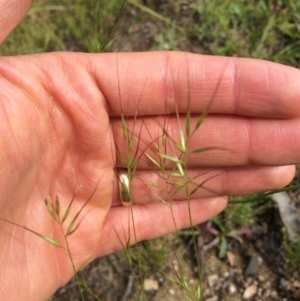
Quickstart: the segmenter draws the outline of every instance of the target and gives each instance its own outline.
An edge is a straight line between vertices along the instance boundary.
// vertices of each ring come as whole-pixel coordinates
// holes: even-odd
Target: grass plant
[[[255,3],[247,1],[197,0],[191,1],[188,7],[194,24],[183,29],[169,16],[156,11],[156,1],[147,1],[148,7],[140,1],[127,0],[95,1],[77,0],[71,4],[65,0],[41,0],[35,2],[28,15],[22,23],[0,48],[0,55],[10,55],[59,50],[77,50],[89,52],[109,51],[117,38],[115,30],[125,8],[125,3],[139,10],[142,19],[144,14],[151,19],[168,26],[154,38],[153,49],[164,49],[167,42],[169,49],[177,49],[189,36],[204,52],[223,55],[247,56],[274,60],[278,62],[300,67],[300,5],[293,0],[275,1],[259,0]],[[189,156],[213,150],[214,146],[204,149],[191,149],[190,142],[193,136],[198,133],[209,112],[210,106],[192,124],[189,106],[184,116],[177,111],[174,115],[176,119],[176,127],[170,127],[168,117],[156,117],[156,122],[160,130],[159,134],[151,132],[146,120],[142,119],[139,112],[139,100],[136,99],[136,114],[131,118],[122,113],[121,120],[123,139],[126,150],[126,156],[116,144],[117,155],[128,175],[131,183],[137,176],[137,166],[142,159],[150,168],[159,172],[161,183],[144,182],[145,187],[160,202],[169,208],[176,227],[172,206],[172,201],[178,194],[183,192],[189,202],[199,189],[204,189],[205,184],[210,178],[208,173],[207,180],[198,182],[199,175],[191,177],[188,172]],[[174,238],[178,244],[168,244],[168,249],[177,263],[177,269],[172,262],[172,276],[166,275],[162,270],[165,261],[168,261],[164,243],[160,250],[155,243],[148,242],[138,243],[135,250],[131,247],[137,243],[136,232],[129,233],[128,240],[123,248],[130,267],[138,270],[141,288],[146,277],[150,272],[147,266],[153,266],[167,279],[185,291],[187,301],[202,300],[203,284],[201,263],[196,255],[197,275],[197,284],[192,288],[189,283],[183,258],[184,246],[180,231],[176,231]],[[78,219],[85,205],[74,215],[73,219],[68,219],[75,197],[74,195],[67,210],[62,214],[59,199],[45,201],[46,208],[51,216],[61,227],[64,239],[63,244],[52,238],[7,220],[4,221],[26,230],[68,253],[82,300],[84,301],[83,288],[92,293],[88,285],[74,266],[68,241],[79,226]],[[256,224],[255,216],[263,207],[253,206],[254,202],[263,200],[274,191],[248,198],[231,199],[231,204],[225,213],[226,222],[217,218],[211,220],[219,230],[220,255],[226,248],[226,236],[232,232],[231,226],[251,227]],[[299,263],[299,246],[285,243],[286,254],[290,257],[293,263]],[[131,223],[135,230],[134,209],[130,190],[126,192],[128,203],[128,229]],[[197,236],[200,232],[192,227],[189,231],[194,253],[198,253]],[[178,1],[168,1],[173,13],[177,11]],[[147,135],[151,143],[145,146],[141,134]],[[147,300],[146,292],[142,289],[138,300]],[[166,198],[159,197],[159,191],[165,191]],[[190,224],[193,225],[189,203]],[[300,188],[296,186],[284,190]],[[122,104],[122,95],[118,96]],[[93,295],[96,301],[101,299]],[[216,85],[215,94],[219,90]],[[214,102],[214,95],[210,101]],[[138,128],[138,121],[142,126]]]
[[[299,52],[300,46],[299,42],[300,32],[299,28],[300,14],[300,9],[299,2],[291,0],[277,1],[258,0],[253,2],[245,1],[200,0],[193,2],[192,6],[196,13],[196,20],[191,35],[198,40],[206,50],[214,54],[225,55],[244,56],[265,59],[271,59],[277,62],[288,64],[299,67]]]
[[[283,232],[283,246],[282,253],[289,266],[289,270],[294,270],[292,269],[296,266],[298,267],[300,264],[300,234],[296,242],[292,242],[288,236],[288,235],[284,229]]]
[[[72,207],[76,196],[76,192],[74,195],[64,213],[61,212],[61,208],[60,201],[57,195],[54,203],[49,196],[44,200],[45,206],[47,211],[54,221],[58,224],[62,234],[63,238],[63,244],[54,238],[40,233],[34,230],[22,225],[18,224],[14,222],[0,217],[0,220],[21,229],[29,232],[43,240],[48,243],[54,246],[63,250],[68,253],[68,257],[74,273],[74,277],[77,285],[81,300],[84,301],[83,291],[85,290],[93,296],[95,301],[100,301],[97,295],[92,291],[88,285],[80,272],[76,268],[73,260],[72,251],[70,247],[69,240],[71,235],[79,228],[80,224],[79,218],[83,210],[90,200],[94,194],[98,185],[97,186],[89,198],[85,202],[79,210],[74,214],[72,214]]]

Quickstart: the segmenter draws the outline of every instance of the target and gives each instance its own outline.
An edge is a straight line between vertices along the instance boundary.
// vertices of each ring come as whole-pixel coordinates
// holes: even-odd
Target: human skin
[[[122,248],[128,240],[128,208],[121,206],[114,166],[122,167],[122,163],[117,158],[115,144],[124,155],[127,149],[122,136],[121,115],[134,116],[138,110],[139,117],[136,123],[156,134],[161,128],[156,116],[166,116],[171,126],[177,124],[176,110],[184,115],[189,105],[194,125],[199,115],[211,103],[210,114],[191,141],[191,148],[214,146],[218,151],[208,151],[201,154],[201,161],[196,155],[189,158],[189,173],[197,175],[211,169],[217,176],[207,182],[207,189],[198,191],[190,202],[193,223],[198,224],[217,214],[226,207],[226,195],[253,193],[283,187],[291,181],[295,169],[293,165],[300,161],[300,111],[299,107],[300,85],[300,72],[294,68],[259,60],[215,57],[176,52],[171,53],[165,52],[126,54],[89,54],[63,52],[0,58],[0,142],[1,148],[0,217],[62,241],[61,231],[46,210],[43,200],[47,195],[53,199],[58,195],[63,211],[80,185],[74,204],[73,214],[92,196],[82,213],[79,227],[69,240],[76,268],[79,269],[94,259]],[[4,221],[0,222],[0,300],[45,300],[72,277],[73,273],[67,254],[64,250],[51,245],[31,233]],[[174,231],[175,226],[169,208],[156,200],[143,183],[149,180],[160,181],[158,173],[149,167],[145,160],[139,160],[137,174],[132,183],[133,206],[137,241],[150,239]],[[2,41],[17,24],[29,7],[31,1],[10,1],[0,0],[0,26],[7,28],[0,35]],[[171,201],[177,228],[183,228],[190,225],[186,201],[183,194]],[[151,140],[144,129],[139,136],[138,131],[135,137],[148,146]]]

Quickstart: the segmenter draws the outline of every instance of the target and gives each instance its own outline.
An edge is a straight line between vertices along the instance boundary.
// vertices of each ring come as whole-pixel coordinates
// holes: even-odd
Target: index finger
[[[209,113],[233,114],[256,117],[291,118],[300,116],[299,102],[300,96],[300,71],[294,68],[266,61],[252,59],[209,56],[178,52],[150,52],[146,53],[129,53],[107,54],[96,58],[91,56],[96,80],[107,101],[110,116],[131,115],[148,115],[171,114],[176,112],[185,113],[188,109],[192,113],[200,113],[209,107]]]

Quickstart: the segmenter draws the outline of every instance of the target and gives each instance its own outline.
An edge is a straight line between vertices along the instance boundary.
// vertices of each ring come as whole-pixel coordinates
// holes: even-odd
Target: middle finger
[[[186,186],[183,181],[178,178],[170,176],[168,171],[164,173],[159,171],[139,170],[137,171],[130,184],[131,197],[134,204],[147,204],[161,201],[168,202],[176,200],[184,200],[188,199],[187,193],[189,193],[196,188],[195,193],[191,196],[195,199],[218,196],[229,195],[242,195],[256,193],[280,188],[286,185],[292,180],[295,170],[294,166],[272,167],[246,167],[216,168],[212,169],[206,168],[190,169],[187,171],[186,178],[188,183]],[[113,200],[113,205],[120,205],[121,203],[119,192],[118,178],[116,174],[115,180]],[[183,189],[176,189],[183,183]]]
[[[193,168],[206,166],[215,167],[261,165],[267,166],[290,165],[300,162],[300,119],[264,119],[219,115],[208,116],[197,130],[188,138],[185,133],[186,116],[177,117],[173,115],[162,117],[146,117],[126,120],[127,139],[124,139],[124,122],[117,118],[111,121],[115,142],[118,151],[116,162],[117,167],[126,167],[124,160],[120,160],[121,155],[125,159],[133,158],[138,168],[145,169],[157,168],[151,159],[158,163],[162,158],[162,154],[182,159],[182,153],[177,146],[180,142],[179,132],[182,131],[188,154],[186,158],[187,166]],[[192,115],[190,125],[192,134],[199,117]],[[174,165],[167,159],[164,168],[169,169]],[[132,150],[129,150],[129,138],[132,134]],[[199,153],[191,153],[200,149],[208,149]],[[162,143],[165,132],[165,147]]]

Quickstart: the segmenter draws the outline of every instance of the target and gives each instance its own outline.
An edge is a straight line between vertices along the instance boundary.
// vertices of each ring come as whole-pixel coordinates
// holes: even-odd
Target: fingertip
[[[197,224],[199,224],[217,215],[225,209],[228,203],[228,197],[226,196],[220,196],[218,197],[208,198],[197,200],[201,204],[201,208],[199,208],[204,214],[204,212],[207,214],[203,215],[203,214],[199,216],[199,221],[198,219]]]
[[[271,173],[269,177],[271,182],[272,182],[271,187],[273,187],[273,189],[279,189],[286,186],[290,184],[290,183],[293,179],[295,175],[296,170],[296,166],[294,165],[290,165],[286,166],[280,166],[272,167],[272,169]]]

